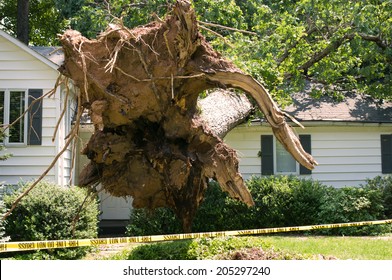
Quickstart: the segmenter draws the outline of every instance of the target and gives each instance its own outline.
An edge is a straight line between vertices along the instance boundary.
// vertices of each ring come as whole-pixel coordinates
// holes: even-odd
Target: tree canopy
[[[338,97],[348,90],[368,94],[379,99],[390,99],[392,91],[392,2],[388,0],[331,0],[284,0],[280,1],[262,0],[194,0],[193,5],[205,35],[215,48],[236,63],[238,67],[265,83],[276,100],[283,104],[288,100],[290,91],[300,89],[306,80],[324,85],[324,90],[315,94],[331,93]],[[107,27],[108,23],[121,19],[126,26],[130,27],[145,24],[157,17],[163,17],[175,1],[171,0],[103,0],[30,0],[30,42],[34,45],[58,45],[57,34],[68,28],[78,30],[86,37],[93,38]],[[0,4],[0,28],[12,34],[16,34],[16,0],[3,0]]]

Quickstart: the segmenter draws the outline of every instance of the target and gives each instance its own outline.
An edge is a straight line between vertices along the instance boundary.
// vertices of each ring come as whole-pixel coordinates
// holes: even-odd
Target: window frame
[[[261,150],[259,156],[261,156],[261,176],[278,175],[293,175],[297,176],[308,175],[312,175],[312,170],[309,170],[296,161],[296,172],[277,172],[277,167],[276,144],[278,140],[276,139],[275,135],[271,134],[261,134],[260,141],[261,139]],[[298,136],[303,148],[307,153],[312,154],[312,134],[300,134]]]
[[[4,98],[3,119],[4,123],[2,124],[6,126],[10,124],[10,114],[11,96],[11,92],[24,92],[24,104],[23,113],[28,107],[28,89],[24,88],[5,88],[7,89],[0,88],[0,92],[4,92]],[[4,145],[8,147],[23,147],[27,146],[28,136],[28,124],[27,126],[28,120],[28,114],[23,115],[23,142],[10,142],[10,137],[8,136],[9,132],[9,128],[8,127],[5,131],[6,136],[4,138]]]
[[[282,144],[278,143],[278,141],[274,135],[273,137],[273,154],[274,160],[273,162],[274,174],[279,175],[300,175],[300,166],[298,162],[294,159],[290,153],[285,150]],[[283,151],[289,155],[294,161],[295,165],[295,171],[291,172],[278,172],[278,164],[277,147],[278,145],[282,145],[283,149]]]

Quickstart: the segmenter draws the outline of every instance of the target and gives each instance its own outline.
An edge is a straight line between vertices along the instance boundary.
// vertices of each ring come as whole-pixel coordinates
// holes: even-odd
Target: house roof
[[[303,92],[292,95],[293,103],[283,110],[300,121],[321,121],[344,122],[380,123],[392,123],[392,101],[376,100],[368,96],[352,93],[345,94],[344,99],[338,101],[331,96],[313,97],[311,95],[311,87],[309,84]]]
[[[48,54],[49,53],[45,52],[42,53],[38,51],[39,50],[47,49],[51,47],[30,47],[26,45],[17,39],[0,29],[0,36],[4,37],[7,40],[19,48],[23,50],[33,56],[47,65],[51,68],[57,71],[58,67],[63,63],[61,62],[63,61],[54,59],[55,55],[47,56],[43,54],[43,53],[44,53]],[[60,65],[58,63],[61,61]],[[50,59],[53,58],[54,60]]]
[[[58,66],[60,66],[63,64],[64,60],[64,54],[61,48],[62,47],[53,47],[35,46],[31,46],[33,47],[29,47],[47,59],[54,63]]]

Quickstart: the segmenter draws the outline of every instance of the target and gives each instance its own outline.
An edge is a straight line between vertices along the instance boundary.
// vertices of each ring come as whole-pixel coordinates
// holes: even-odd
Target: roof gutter
[[[363,127],[392,127],[392,122],[378,122],[354,121],[332,120],[328,120],[304,121],[298,120],[303,126],[308,127],[332,126],[340,126]],[[251,121],[250,125],[252,126],[261,126],[270,127],[269,123],[265,121],[261,120],[253,120],[255,121]],[[298,127],[298,125],[293,122],[289,121],[287,121],[288,124],[294,127]],[[250,124],[243,124],[245,125],[249,125]]]

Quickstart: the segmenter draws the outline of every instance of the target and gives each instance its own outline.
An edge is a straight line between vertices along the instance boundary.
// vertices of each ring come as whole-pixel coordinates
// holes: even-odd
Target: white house
[[[276,140],[269,125],[264,120],[254,121],[250,124],[239,125],[225,137],[225,142],[237,150],[240,160],[240,171],[246,179],[253,175],[294,174],[306,178],[311,178],[335,187],[350,186],[358,186],[368,179],[381,175],[392,173],[392,102],[380,101],[376,102],[371,98],[352,94],[347,96],[341,101],[334,101],[331,97],[311,98],[310,93],[310,84],[304,92],[293,96],[294,103],[283,110],[295,117],[306,128],[304,129],[292,124],[299,136],[305,150],[313,155],[319,165],[314,170],[310,171],[300,166],[282,147]]]
[[[60,120],[60,115],[64,107],[66,86],[62,84],[50,96],[43,98],[42,102],[36,103],[30,113],[26,114],[10,129],[6,131],[8,135],[4,140],[3,144],[6,148],[6,152],[12,154],[12,157],[5,161],[0,161],[0,182],[9,185],[15,185],[22,181],[28,181],[38,178],[47,168],[53,160],[55,156],[64,146],[66,137],[71,127],[71,121],[75,108],[72,91],[76,90],[69,84],[71,92],[67,100],[68,104],[64,117]],[[52,91],[59,76],[57,69],[62,62],[62,56],[53,48],[37,48],[38,51],[45,53],[47,58],[6,33],[0,29],[0,123],[6,124],[12,123],[27,109],[34,100]],[[60,185],[68,185],[71,178],[71,154],[68,150],[62,155],[44,179],[52,181]],[[52,141],[56,125],[58,125],[58,131],[54,140]]]
[[[5,161],[0,161],[0,184],[8,186],[37,179],[49,166],[55,157],[64,147],[66,138],[72,127],[72,122],[76,113],[76,103],[75,98],[77,90],[71,82],[61,84],[50,96],[43,98],[41,103],[35,105],[31,114],[27,114],[7,132],[8,136],[2,143],[7,150],[0,153],[9,153],[13,156]],[[58,70],[64,59],[63,52],[53,47],[29,47],[6,33],[0,29],[0,123],[5,124],[13,123],[29,106],[33,100],[52,91],[60,74]],[[80,130],[81,131],[79,140],[76,144],[76,157],[72,163],[72,146],[67,150],[56,162],[44,179],[65,186],[72,184],[77,184],[79,172],[88,159],[84,156],[80,155],[80,151],[93,132],[93,127],[89,125],[83,125]],[[131,205],[131,199],[126,199],[113,197],[106,193],[100,192],[101,220],[129,220]],[[58,126],[56,137],[52,140],[56,127]],[[65,107],[64,115],[61,119],[62,112]],[[67,99],[67,90],[70,92]]]

